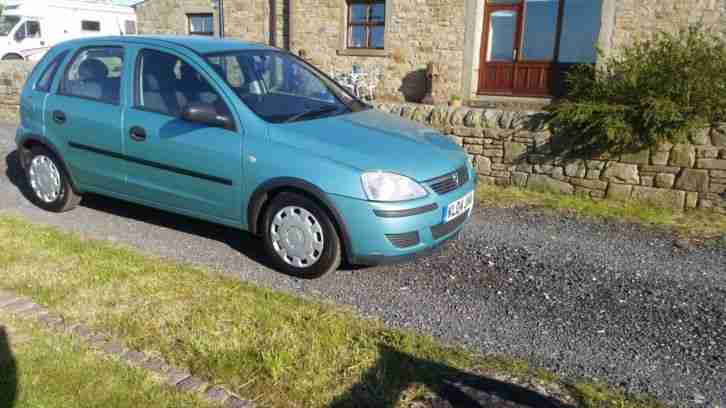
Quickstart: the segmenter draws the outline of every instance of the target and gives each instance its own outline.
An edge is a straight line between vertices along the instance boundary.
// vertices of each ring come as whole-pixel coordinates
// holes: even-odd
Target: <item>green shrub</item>
[[[685,140],[689,134],[726,118],[726,45],[721,38],[699,27],[692,27],[676,34],[660,33],[649,39],[640,41],[619,51],[596,66],[584,65],[575,67],[568,75],[566,81],[568,92],[561,102],[550,107],[550,125],[565,143],[561,148],[583,150],[636,151],[663,141],[678,142]]]

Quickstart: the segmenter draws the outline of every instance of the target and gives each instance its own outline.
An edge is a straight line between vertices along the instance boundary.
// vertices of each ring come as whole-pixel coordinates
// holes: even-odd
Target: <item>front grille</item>
[[[462,166],[462,167],[452,172],[428,181],[426,182],[437,194],[441,195],[446,194],[455,190],[469,181],[469,174],[466,166]]]
[[[420,240],[419,235],[417,231],[412,232],[397,234],[386,234],[387,239],[395,246],[398,248],[406,248],[414,246],[419,244]]]
[[[462,225],[468,218],[468,211],[460,216],[446,223],[441,224],[431,227],[432,236],[435,240],[443,237],[449,234],[454,231]]]

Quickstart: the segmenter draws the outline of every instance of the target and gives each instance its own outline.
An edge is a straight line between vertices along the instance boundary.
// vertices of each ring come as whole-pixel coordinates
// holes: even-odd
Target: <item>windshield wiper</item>
[[[308,117],[313,117],[327,113],[337,111],[341,108],[334,106],[325,107],[316,109],[311,109],[298,113],[288,118],[283,122],[286,123],[292,122]]]

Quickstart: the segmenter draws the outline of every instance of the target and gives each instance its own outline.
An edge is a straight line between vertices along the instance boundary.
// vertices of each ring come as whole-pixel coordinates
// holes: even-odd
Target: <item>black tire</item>
[[[4,56],[3,56],[2,60],[6,61],[19,60],[23,60],[23,57],[17,54],[8,54]]]
[[[276,195],[265,211],[262,224],[262,234],[266,250],[275,268],[289,275],[305,279],[312,279],[320,277],[339,268],[342,258],[342,249],[339,235],[328,213],[315,202],[304,195],[294,193],[284,192]],[[323,248],[317,260],[308,266],[301,267],[292,265],[284,260],[275,248],[271,231],[273,219],[278,212],[287,207],[299,207],[311,213],[320,225],[323,235]]]
[[[26,181],[29,191],[30,197],[34,204],[47,211],[59,213],[69,211],[76,207],[81,200],[81,196],[75,193],[70,182],[70,179],[59,159],[54,154],[44,147],[37,146],[32,148],[30,154],[25,171]],[[33,161],[40,156],[45,156],[50,160],[58,171],[60,182],[60,192],[54,200],[49,202],[41,199],[32,185],[30,172]]]

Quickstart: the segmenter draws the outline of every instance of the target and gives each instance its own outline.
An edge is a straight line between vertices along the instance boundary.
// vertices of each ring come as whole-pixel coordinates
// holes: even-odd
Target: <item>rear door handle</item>
[[[137,141],[143,141],[147,138],[146,132],[144,128],[137,126],[135,126],[130,129],[129,134],[131,139]]]
[[[55,110],[52,114],[53,119],[56,123],[61,124],[65,123],[67,119],[65,113],[59,110]]]

